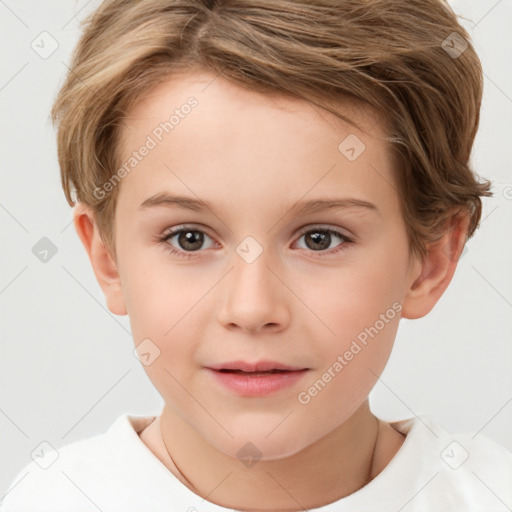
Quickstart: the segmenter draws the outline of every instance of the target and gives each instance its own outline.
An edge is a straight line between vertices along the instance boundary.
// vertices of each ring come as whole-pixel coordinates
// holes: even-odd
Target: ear
[[[116,263],[102,240],[96,224],[94,214],[90,207],[78,203],[75,207],[73,212],[75,229],[79,237],[87,252],[97,280],[105,296],[108,308],[113,314],[120,315],[126,315],[127,311],[122,290],[120,277]]]
[[[469,218],[467,214],[458,211],[450,215],[445,233],[439,241],[430,244],[427,248],[427,253],[422,260],[414,266],[413,282],[403,301],[402,317],[412,319],[421,318],[430,312],[438,301],[448,286],[453,276],[460,256],[464,247],[469,222]]]

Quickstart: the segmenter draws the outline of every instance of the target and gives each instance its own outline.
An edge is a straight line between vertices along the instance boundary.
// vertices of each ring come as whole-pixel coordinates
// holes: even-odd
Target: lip
[[[225,388],[241,396],[250,397],[260,397],[277,393],[296,384],[309,370],[308,368],[299,368],[268,361],[252,364],[239,362],[226,363],[204,368],[212,375],[216,382],[220,383]],[[270,370],[281,370],[280,372],[263,374],[258,372],[272,371]],[[222,370],[233,370],[231,371],[220,371]],[[245,370],[242,368],[251,368]]]
[[[258,372],[275,370],[298,371],[310,368],[289,366],[275,361],[267,360],[258,361],[254,363],[238,360],[208,366],[207,368],[214,370],[239,370],[247,372]]]

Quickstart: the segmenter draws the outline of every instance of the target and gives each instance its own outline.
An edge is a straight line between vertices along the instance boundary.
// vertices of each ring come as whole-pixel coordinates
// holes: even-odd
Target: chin
[[[293,456],[314,442],[315,438],[307,439],[304,431],[300,432],[303,437],[297,435],[299,432],[293,432],[299,428],[291,428],[291,424],[284,425],[280,429],[278,420],[271,423],[275,426],[269,429],[269,422],[257,422],[253,420],[251,424],[226,427],[233,437],[223,436],[219,439],[209,441],[215,448],[229,456],[241,460],[247,458],[262,461],[278,460]],[[273,432],[272,429],[277,426]]]

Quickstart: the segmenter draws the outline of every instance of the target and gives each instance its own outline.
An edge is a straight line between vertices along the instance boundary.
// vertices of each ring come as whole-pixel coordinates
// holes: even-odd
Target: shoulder
[[[491,506],[498,510],[506,504],[512,504],[512,453],[498,443],[479,433],[454,433],[444,428],[425,415],[411,419],[392,423],[393,427],[407,435],[405,444],[409,458],[407,464],[416,466],[416,471],[428,481],[429,492],[422,493],[426,498],[429,494],[435,499],[445,500],[439,502],[453,506],[463,504],[469,506],[468,510],[484,510]]]
[[[475,469],[496,468],[506,472],[512,471],[512,453],[495,441],[477,432],[454,433],[440,425],[424,414],[411,421],[413,423],[409,428],[410,433],[414,430],[413,440],[428,447],[436,446],[440,449],[439,458],[451,469],[457,469],[469,463],[468,467]]]
[[[512,504],[512,453],[503,446],[484,435],[466,433],[455,435],[451,434],[452,441],[444,450],[442,454],[444,460],[448,462],[454,460],[454,470],[460,465],[461,469],[465,466],[465,471],[469,473],[484,486],[488,483],[491,487],[493,484],[497,490],[503,488],[502,495],[507,494],[508,503]]]
[[[94,499],[103,495],[106,481],[111,486],[115,486],[113,475],[122,474],[123,466],[126,470],[127,458],[123,459],[122,451],[130,441],[130,436],[137,436],[130,422],[131,417],[125,414],[119,417],[107,432],[54,449],[47,443],[42,443],[37,451],[33,452],[33,460],[21,469],[11,484],[0,506],[0,512],[41,512],[45,511],[62,512],[71,510],[84,512],[89,510],[97,512],[98,506]],[[128,458],[131,450],[126,450]],[[135,417],[135,421],[144,419]]]

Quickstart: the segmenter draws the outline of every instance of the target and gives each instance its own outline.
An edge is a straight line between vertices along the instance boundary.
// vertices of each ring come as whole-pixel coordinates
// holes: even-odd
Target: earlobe
[[[97,280],[105,296],[108,309],[114,314],[122,316],[127,314],[127,311],[122,290],[120,276],[116,262],[105,245],[101,237],[94,219],[94,213],[90,208],[81,204],[77,204],[73,212],[75,229],[88,255]]]
[[[450,283],[455,272],[458,261],[466,240],[466,235],[469,222],[469,216],[462,214],[454,214],[451,218],[446,232],[440,240],[431,244],[427,248],[427,253],[421,261],[417,261],[411,268],[411,284],[403,301],[401,317],[411,319],[421,318],[430,312],[438,301]]]

